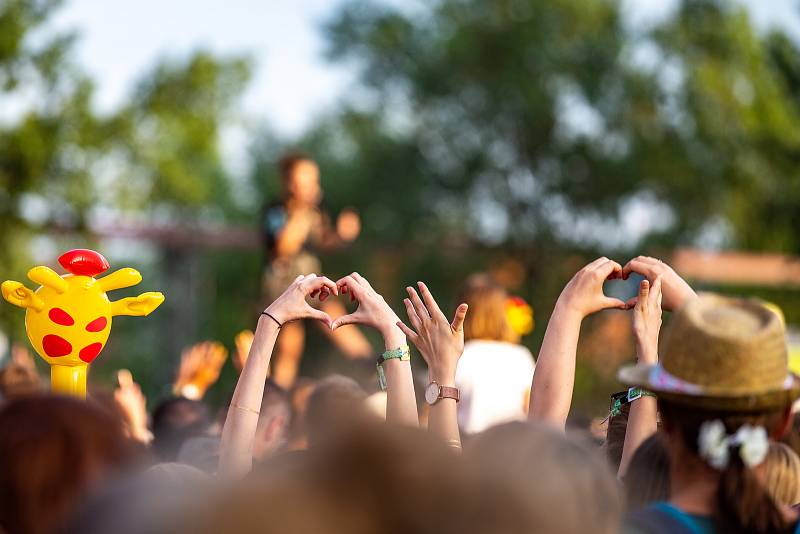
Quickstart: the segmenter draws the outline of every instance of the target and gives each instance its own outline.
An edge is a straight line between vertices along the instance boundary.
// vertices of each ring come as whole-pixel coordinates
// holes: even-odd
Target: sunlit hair
[[[789,447],[782,443],[771,443],[765,462],[766,472],[765,486],[768,492],[776,502],[792,506],[800,504],[800,457]]]
[[[512,493],[522,497],[529,521],[537,526],[533,531],[566,534],[580,534],[587,532],[610,534],[619,532],[623,501],[619,484],[599,450],[579,435],[568,435],[546,424],[514,422],[496,426],[474,437],[464,450],[467,463],[487,485],[501,481],[501,487],[512,487]]]
[[[486,274],[476,274],[468,277],[458,301],[469,305],[469,311],[464,324],[465,340],[482,340],[501,341],[513,343],[519,342],[519,335],[514,332],[508,320],[506,311],[508,295],[506,291]]]

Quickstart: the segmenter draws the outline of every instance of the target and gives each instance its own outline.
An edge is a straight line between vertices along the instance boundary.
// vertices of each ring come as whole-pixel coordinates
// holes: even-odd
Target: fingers
[[[413,327],[417,331],[421,330],[422,324],[422,320],[418,315],[410,299],[407,298],[403,300],[409,320]]]
[[[625,310],[629,309],[627,303],[617,298],[605,297],[603,301],[603,309],[610,309],[614,308],[616,309]]]
[[[428,312],[431,317],[438,316],[445,317],[435,300],[427,286],[421,281],[417,283],[418,286]]]
[[[417,341],[419,337],[417,333],[413,330],[407,326],[401,321],[397,321],[396,325],[406,336],[410,340],[416,345]]]
[[[370,289],[372,289],[372,287],[368,280],[361,275],[357,272],[353,272],[350,276],[354,279],[361,285]]]
[[[364,287],[353,275],[349,275],[336,282],[337,287],[340,288],[341,294],[349,294],[351,302],[359,300],[363,293]]]
[[[629,299],[626,303],[626,309],[634,309],[638,301],[638,295],[637,297],[633,297]]]
[[[651,286],[649,301],[649,305],[654,309],[660,309],[661,305],[662,293],[662,276],[660,275],[655,278]]]
[[[616,262],[612,260],[605,259],[605,261],[595,265],[594,270],[605,279],[621,278],[623,271],[621,266]]]
[[[314,308],[308,305],[306,312],[307,312],[307,317],[323,322],[327,327],[332,329],[332,324],[333,322],[329,315],[323,311]]]
[[[360,319],[356,313],[341,316],[334,320],[330,326],[331,330],[335,330],[342,326],[354,324],[360,324]]]
[[[468,308],[468,304],[462,303],[456,310],[454,318],[451,324],[451,327],[454,332],[459,332],[463,331],[463,325],[467,314]]]
[[[430,319],[431,317],[427,309],[421,300],[417,293],[413,288],[409,286],[406,289],[409,295],[412,304],[417,315],[421,322],[425,321]]]
[[[652,280],[658,272],[659,272],[664,268],[665,264],[661,261],[654,258],[643,256],[638,256],[627,263],[623,269],[623,278],[627,279],[633,271],[634,272]]]
[[[133,384],[133,380],[132,373],[127,369],[120,369],[117,373],[117,377],[118,383],[120,388],[125,389],[131,387]]]
[[[318,277],[315,275],[310,275],[301,281],[307,295],[312,296],[312,297],[318,293],[323,293],[323,292],[331,294],[338,295],[338,288],[336,283],[326,277]]]
[[[639,291],[637,301],[635,306],[637,310],[646,310],[649,303],[650,287],[649,281],[645,279],[640,282],[639,287]]]

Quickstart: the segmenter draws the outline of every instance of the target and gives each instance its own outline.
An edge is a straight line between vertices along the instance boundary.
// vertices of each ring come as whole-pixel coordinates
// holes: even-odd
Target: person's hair
[[[330,440],[304,453],[303,462],[277,462],[265,469],[255,472],[238,486],[221,491],[214,507],[187,510],[187,531],[201,534],[221,532],[236,534],[252,532],[314,534],[351,534],[379,532],[386,534],[475,534],[500,531],[505,534],[526,534],[539,531],[526,510],[524,499],[502,484],[487,485],[470,475],[460,457],[429,433],[422,430],[361,422],[344,428]]]
[[[298,150],[292,150],[282,155],[278,162],[278,171],[281,181],[284,185],[288,183],[296,166],[301,162],[306,161],[313,162],[314,160],[307,154]]]
[[[782,443],[770,443],[769,450],[765,462],[766,472],[765,485],[768,492],[777,503],[793,506],[800,503],[800,457],[789,447]]]
[[[714,518],[721,532],[736,534],[755,534],[783,532],[788,528],[784,516],[752,469],[747,467],[742,460],[737,446],[731,446],[728,464],[721,470],[716,499]],[[761,426],[771,435],[779,431],[786,414],[784,407],[767,411],[747,413],[705,409],[659,399],[659,409],[663,423],[668,432],[677,432],[686,450],[691,454],[699,458],[698,441],[701,426],[708,421],[719,420],[724,424],[727,434],[731,435],[744,425]]]
[[[152,422],[153,440],[152,444],[153,450],[160,460],[164,462],[175,462],[183,443],[190,438],[205,435],[212,421],[211,413],[208,408],[203,402],[179,397],[166,400],[159,403],[153,411]]]
[[[340,375],[331,375],[320,381],[308,399],[308,404],[305,416],[307,433],[310,446],[318,445],[322,440],[330,438],[331,434],[336,432],[342,423],[349,420],[357,420],[367,417],[368,411],[364,405],[367,395],[363,388],[353,379]]]
[[[536,527],[536,532],[556,532],[564,534],[591,532],[612,534],[619,531],[623,502],[619,484],[601,453],[581,436],[573,434],[567,435],[543,423],[530,423],[514,422],[496,426],[474,437],[465,450],[465,457],[468,464],[479,471],[481,480],[500,481],[514,488],[514,493],[523,497],[526,510]]]
[[[670,467],[668,451],[665,444],[663,435],[656,433],[641,443],[632,456],[623,480],[625,488],[627,507],[629,511],[634,511],[645,507],[655,502],[667,500],[670,494]]]
[[[269,378],[266,383],[260,409],[258,426],[261,427],[277,417],[282,417],[286,419],[287,425],[290,415],[290,406],[289,397],[286,391]]]
[[[507,305],[508,295],[505,289],[493,281],[489,275],[480,273],[470,276],[465,283],[458,301],[469,305],[469,311],[464,323],[464,332],[466,340],[478,339],[510,342],[515,343],[519,341],[519,337],[513,330],[507,318]]]
[[[604,449],[609,462],[614,472],[618,471],[621,463],[631,404],[626,403],[621,406],[619,415],[609,415],[608,425]]]
[[[93,403],[72,398],[46,395],[26,397],[10,401],[0,409],[0,510],[0,531],[19,534],[49,533],[66,519],[76,505],[91,490],[114,473],[130,466],[137,460],[139,449],[126,436],[119,420]]]

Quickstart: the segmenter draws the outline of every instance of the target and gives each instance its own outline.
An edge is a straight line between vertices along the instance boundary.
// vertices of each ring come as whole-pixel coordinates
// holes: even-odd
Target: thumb
[[[629,309],[627,303],[617,298],[606,297],[604,300],[603,307],[605,309],[615,308],[618,309],[625,310]]]
[[[330,328],[332,328],[332,321],[329,315],[323,311],[313,308],[309,305],[308,313],[308,317],[321,321],[325,324]]]
[[[334,330],[342,326],[361,323],[355,313],[345,315],[341,316],[334,320],[331,325],[331,329]]]
[[[468,309],[468,305],[464,303],[460,304],[455,313],[455,316],[451,324],[451,328],[452,328],[454,332],[460,332],[463,330],[463,326],[467,313]]]

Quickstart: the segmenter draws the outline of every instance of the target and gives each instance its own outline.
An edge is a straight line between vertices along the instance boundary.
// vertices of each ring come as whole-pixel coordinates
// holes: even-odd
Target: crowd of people
[[[47,394],[26,350],[18,346],[0,377],[0,531],[11,534],[224,532],[373,533],[757,533],[800,533],[800,462],[793,404],[800,395],[800,379],[788,371],[784,320],[773,308],[758,300],[697,293],[667,263],[642,255],[623,265],[604,257],[587,264],[568,281],[555,304],[536,362],[508,325],[505,290],[485,274],[469,278],[455,310],[444,309],[423,281],[406,288],[407,298],[393,307],[358,271],[337,280],[313,273],[298,274],[280,291],[270,288],[270,301],[258,315],[255,331],[238,335],[232,360],[240,375],[225,407],[217,413],[203,400],[228,356],[224,346],[215,342],[198,343],[184,352],[170,393],[148,412],[145,398],[130,372],[122,370],[114,391],[92,390],[87,401]],[[637,363],[619,369],[619,380],[629,388],[612,396],[599,444],[587,430],[569,426],[581,324],[589,315],[615,309],[631,313]],[[347,356],[364,358],[362,327],[377,331],[383,340],[368,384],[338,374],[315,380],[298,376],[300,323],[314,321],[335,339],[339,328],[350,328]],[[635,275],[642,277],[637,296],[627,301],[605,295],[604,282]],[[269,212],[273,235],[280,236],[291,218],[286,204]],[[352,314],[331,303],[343,297],[358,303]],[[422,356],[426,368],[412,369],[411,346]],[[673,313],[662,336],[662,310]],[[281,277],[299,265],[285,260]],[[279,274],[270,272],[267,285],[274,286]],[[279,341],[288,330],[290,344]]]

